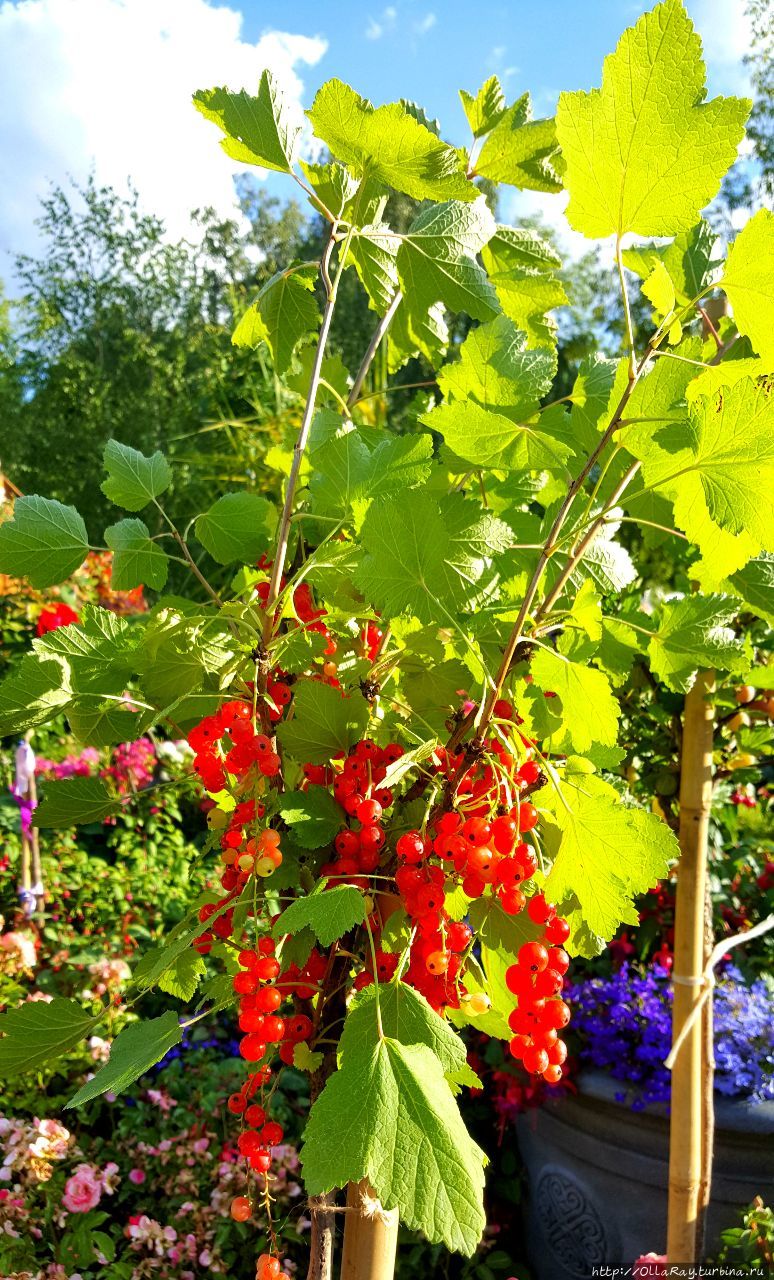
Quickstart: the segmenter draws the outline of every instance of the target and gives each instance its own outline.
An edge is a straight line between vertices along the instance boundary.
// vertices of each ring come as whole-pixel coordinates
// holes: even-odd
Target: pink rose
[[[138,1186],[143,1184],[146,1179],[146,1175],[144,1171],[138,1168],[134,1168],[130,1170],[128,1175],[129,1181]]]
[[[77,1167],[73,1175],[67,1180],[63,1197],[63,1205],[70,1213],[85,1213],[95,1208],[99,1202],[102,1190],[101,1182],[94,1169],[85,1163]]]

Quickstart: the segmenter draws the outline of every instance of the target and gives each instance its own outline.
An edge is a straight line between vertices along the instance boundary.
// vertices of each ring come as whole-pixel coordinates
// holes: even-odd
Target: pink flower
[[[640,1257],[634,1264],[633,1275],[644,1280],[659,1280],[666,1275],[666,1255],[657,1255],[653,1252]]]
[[[146,1175],[144,1171],[138,1168],[134,1168],[130,1170],[128,1175],[129,1181],[138,1186],[143,1184],[146,1179]]]
[[[101,1182],[95,1171],[90,1165],[80,1164],[76,1169],[73,1175],[67,1180],[63,1197],[63,1205],[70,1213],[85,1213],[95,1208],[99,1202],[102,1190]]]

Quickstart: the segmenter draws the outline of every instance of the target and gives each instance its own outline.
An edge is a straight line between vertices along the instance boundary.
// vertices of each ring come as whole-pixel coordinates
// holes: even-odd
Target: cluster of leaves
[[[128,514],[105,530],[117,586],[165,588],[171,552],[190,566],[208,598],[194,602],[161,596],[147,616],[127,622],[99,610],[39,641],[0,688],[0,732],[20,732],[64,711],[78,739],[101,747],[163,722],[185,729],[232,695],[249,695],[268,726],[267,671],[280,669],[295,687],[291,713],[277,733],[285,792],[266,801],[283,828],[284,865],[261,894],[274,907],[278,889],[298,895],[284,918],[284,932],[329,946],[366,918],[362,895],[353,885],[321,893],[308,871],[334,835],[333,815],[303,799],[302,766],[327,764],[365,734],[409,748],[388,783],[398,794],[389,847],[398,831],[425,824],[439,796],[429,759],[448,739],[479,756],[495,732],[517,758],[537,742],[548,784],[538,797],[540,886],[571,923],[570,952],[593,956],[624,922],[637,923],[633,899],[665,873],[677,847],[668,825],[636,804],[621,773],[619,690],[637,662],[665,689],[682,696],[702,666],[742,675],[756,659],[737,622],[750,612],[768,623],[774,547],[768,500],[774,457],[774,284],[764,265],[771,258],[774,217],[763,210],[740,232],[722,266],[700,215],[737,153],[749,104],[736,98],[707,101],[699,41],[680,0],[666,0],[629,30],[605,63],[600,90],[561,94],[556,121],[533,121],[527,95],[509,107],[495,79],[462,100],[474,137],[468,153],[453,148],[413,103],[375,107],[338,80],[324,84],[307,115],[332,158],[314,166],[299,157],[300,132],[268,72],[254,96],[217,88],[196,94],[196,107],[222,131],[228,156],[296,177],[330,230],[320,264],[289,263],[265,283],[233,333],[236,346],[270,352],[278,376],[307,382],[308,397],[280,511],[255,492],[228,492],[178,530],[159,502],[172,481],[168,460],[109,442],[103,493]],[[383,1203],[431,1239],[470,1254],[482,1231],[483,1154],[461,1124],[452,1089],[471,1082],[459,1039],[416,993],[395,981],[353,1000],[339,1041],[337,1066],[311,1110],[304,1151],[304,1177],[310,1195],[368,1177]],[[564,301],[554,251],[535,234],[498,225],[476,179],[569,195],[568,221],[588,238],[613,237],[628,316],[626,267],[638,274],[654,320],[648,344],[616,360],[589,358],[563,402],[548,401],[557,366],[556,333],[549,312]],[[45,586],[72,574],[88,550],[86,528],[73,507],[29,496],[0,528],[0,569]],[[511,1004],[503,977],[524,934],[492,896],[471,904],[450,879],[449,913],[469,917],[479,939],[465,981],[488,993],[493,1005],[479,1026],[503,1037]],[[30,1069],[89,1033],[96,1020],[76,1005],[56,1003],[6,1014],[0,1070]],[[379,341],[393,373],[419,353],[435,370],[435,386],[421,391],[400,432],[373,426],[362,400],[363,383]],[[680,542],[684,588],[644,613],[625,531],[631,523]],[[110,1063],[73,1102],[125,1087],[183,1034],[167,1013],[119,1036]],[[376,317],[376,335],[357,371],[324,354],[340,283],[353,269]],[[194,913],[134,973],[139,992],[160,983],[191,1000],[206,968],[190,947],[202,929]],[[96,779],[50,785],[36,822],[54,827],[101,820],[123,803]],[[299,624],[293,597],[302,582],[311,589],[337,646],[333,685],[323,636]],[[390,190],[423,202],[409,227],[399,231],[384,219]],[[735,311],[704,335],[701,303],[720,289]],[[206,578],[212,564],[237,567],[229,589],[214,591]],[[621,238],[627,234],[670,238],[670,244],[644,244],[622,256]],[[462,345],[449,344],[449,318],[463,314],[471,328]],[[361,636],[368,623],[382,627],[384,643],[369,654]],[[226,1002],[230,986],[214,978],[202,998]],[[517,717],[492,719],[504,691]],[[157,534],[136,513],[149,509],[162,520]],[[322,311],[313,290],[318,273],[325,289]]]

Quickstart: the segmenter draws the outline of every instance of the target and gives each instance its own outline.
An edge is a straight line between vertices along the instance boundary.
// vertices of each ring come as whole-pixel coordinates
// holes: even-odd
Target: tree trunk
[[[705,961],[705,906],[707,890],[708,825],[712,793],[713,706],[709,698],[714,688],[714,672],[700,672],[685,701],[682,736],[679,833],[681,856],[678,870],[675,920],[673,1043],[677,1038],[703,992],[702,977]],[[710,1093],[712,1065],[707,1050],[708,1016],[698,1017],[681,1047],[672,1070],[667,1256],[669,1264],[694,1264],[699,1261],[702,1202],[708,1199],[711,1156]]]
[[[398,1229],[398,1210],[384,1211],[368,1182],[364,1180],[357,1184],[351,1183],[348,1189],[347,1208],[340,1280],[393,1280],[396,1256]]]

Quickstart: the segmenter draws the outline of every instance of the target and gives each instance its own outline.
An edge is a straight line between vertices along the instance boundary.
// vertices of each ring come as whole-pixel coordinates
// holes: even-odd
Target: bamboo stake
[[[398,1228],[398,1211],[384,1211],[366,1179],[358,1183],[349,1183],[347,1205],[349,1211],[345,1216],[345,1228],[340,1280],[393,1280],[396,1259]]]
[[[677,1039],[704,991],[708,827],[712,793],[712,763],[714,708],[709,697],[714,689],[714,672],[699,672],[685,700],[682,735],[679,836],[681,855],[678,871],[675,918],[673,1042]],[[704,1099],[706,1095],[705,1037],[701,1018],[696,1018],[684,1039],[672,1071],[667,1252],[668,1264],[696,1264],[699,1260],[699,1222],[703,1185],[711,1156],[706,1139]],[[708,1195],[709,1181],[707,1176],[704,1195]]]
[[[703,1006],[701,1020],[702,1048],[702,1153],[697,1236],[697,1250],[700,1256],[704,1256],[706,1237],[706,1225],[711,1193],[715,1119],[714,1112],[714,1075],[715,1069],[714,1038],[713,994],[711,989]],[[704,927],[704,958],[705,970],[712,954],[714,941],[712,901],[708,879],[705,894]]]

